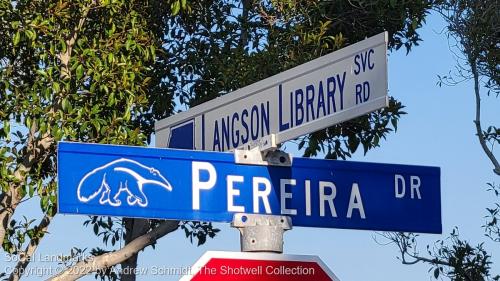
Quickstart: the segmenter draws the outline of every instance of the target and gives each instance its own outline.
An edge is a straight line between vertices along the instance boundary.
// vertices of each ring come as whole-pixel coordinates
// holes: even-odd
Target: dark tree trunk
[[[136,238],[147,233],[149,229],[150,225],[149,220],[145,219],[123,218],[123,223],[125,227],[126,231],[125,238],[125,245],[129,244],[132,241]],[[138,253],[129,258],[125,261],[121,263],[122,272],[120,278],[121,276],[121,281],[135,281],[136,279],[135,271],[137,267]]]

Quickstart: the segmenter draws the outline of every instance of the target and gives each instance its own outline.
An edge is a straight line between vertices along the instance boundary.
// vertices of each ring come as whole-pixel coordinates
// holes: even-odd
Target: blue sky
[[[486,238],[481,227],[485,221],[485,207],[494,205],[493,195],[486,191],[486,182],[498,181],[498,177],[493,174],[491,165],[480,148],[474,129],[474,102],[471,82],[456,86],[439,88],[436,84],[438,74],[446,74],[455,67],[455,61],[449,49],[448,42],[442,31],[444,24],[438,16],[431,16],[421,32],[424,41],[407,56],[403,49],[389,55],[389,94],[402,101],[408,113],[400,121],[397,133],[390,135],[387,140],[381,142],[381,147],[371,151],[365,157],[360,151],[351,160],[373,162],[436,166],[441,167],[443,235],[420,235],[419,245],[425,254],[425,245],[444,238],[457,225],[462,237],[471,241],[473,245],[485,241],[485,246],[493,256],[493,271],[498,274],[500,261],[500,247]],[[384,242],[382,237],[371,231],[307,228],[297,227],[285,234],[285,253],[318,255],[341,280],[365,280],[376,281],[399,280],[433,280],[426,265],[405,266],[400,264],[396,258],[398,254],[396,247],[377,244],[374,239]],[[153,266],[170,267],[185,267],[191,265],[207,250],[239,251],[239,233],[225,224],[216,224],[222,230],[216,238],[199,247],[190,244],[182,231],[177,231],[161,239],[155,249],[148,248],[139,256],[139,266],[151,270]],[[57,215],[49,229],[50,234],[44,238],[36,256],[67,254],[73,246],[90,248],[101,245],[90,228],[83,227],[82,222],[88,217]],[[500,120],[498,113],[500,99],[486,96],[483,100],[483,124],[498,124]],[[34,201],[21,207],[18,211],[28,216],[38,212],[38,203]],[[178,280],[179,276],[148,276],[139,276],[137,280]],[[57,268],[57,263],[34,262],[29,267]],[[2,257],[0,261],[0,273],[15,264]],[[40,280],[40,277],[32,276],[24,280]],[[93,276],[87,276],[81,280],[94,280]]]

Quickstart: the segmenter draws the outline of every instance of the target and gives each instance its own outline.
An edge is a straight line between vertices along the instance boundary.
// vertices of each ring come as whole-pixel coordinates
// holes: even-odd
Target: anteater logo
[[[129,206],[138,205],[145,208],[148,204],[148,200],[143,191],[144,185],[154,185],[162,187],[171,192],[172,187],[168,181],[162,176],[158,170],[152,167],[148,167],[136,161],[124,158],[121,158],[95,169],[88,173],[80,180],[77,191],[79,201],[85,203],[92,200],[100,195],[99,203],[103,205],[107,204],[116,207],[121,205],[120,195],[124,192],[127,194],[127,202]]]

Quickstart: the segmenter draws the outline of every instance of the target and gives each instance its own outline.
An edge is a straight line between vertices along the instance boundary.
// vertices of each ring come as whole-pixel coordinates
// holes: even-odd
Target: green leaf
[[[115,93],[113,92],[109,95],[108,100],[108,101],[107,105],[109,106],[113,106],[115,103]]]
[[[171,4],[171,12],[173,16],[174,14],[174,16],[178,14],[180,10],[181,6],[181,4],[179,0],[176,1]]]
[[[36,71],[36,72],[42,76],[46,78],[48,77],[47,73],[43,70],[39,69]]]
[[[29,186],[29,196],[30,198],[33,197],[34,193],[34,187],[31,183]]]
[[[48,202],[48,198],[46,196],[42,196],[41,199],[40,203],[41,205],[42,210],[46,210]]]
[[[67,46],[65,41],[61,38],[60,37],[59,42],[62,54],[63,53],[65,53],[67,49]]]
[[[129,121],[131,116],[130,110],[128,108],[125,110],[125,114],[124,117],[123,117],[125,121]]]
[[[394,127],[395,131],[397,131],[397,126],[398,120],[396,118],[392,118],[394,119],[391,119],[392,126]]]
[[[98,121],[94,119],[95,120],[91,120],[91,122],[94,126],[97,132],[99,132],[101,127],[99,122]]]
[[[127,40],[125,46],[126,50],[128,51],[129,50],[132,43],[132,40],[128,39]]]
[[[69,107],[69,102],[67,98],[64,98],[62,102],[62,107],[63,111],[67,112]]]
[[[20,188],[19,190],[19,194],[20,198],[24,198],[25,197],[27,193],[25,189],[24,188]]]
[[[25,33],[29,40],[30,39],[32,41],[34,41],[36,38],[36,32],[32,30],[26,30],[26,32]]]
[[[349,149],[351,152],[355,152],[357,149],[360,143],[360,141],[356,136],[352,136],[348,138],[348,143]]]
[[[434,275],[435,279],[438,279],[440,272],[439,268],[436,268],[434,271]]]
[[[56,126],[56,127],[53,128],[53,134],[54,138],[58,141],[62,139],[63,132],[60,128]]]
[[[41,120],[40,128],[40,132],[43,134],[46,132],[47,128],[47,124]]]
[[[380,137],[377,135],[374,136],[373,144],[376,148],[378,146],[380,141]]]
[[[77,66],[76,72],[77,78],[78,80],[82,78],[84,72],[83,65],[81,64]]]
[[[413,29],[416,30],[418,27],[418,21],[417,19],[413,19],[411,24]]]
[[[53,89],[55,93],[59,93],[60,91],[60,84],[57,82],[53,82]]]
[[[150,45],[150,50],[153,60],[155,59],[156,55],[155,47],[154,45]]]
[[[14,46],[17,46],[19,43],[21,38],[20,31],[17,31],[14,37],[13,42]]]
[[[4,120],[3,122],[4,127],[3,129],[6,135],[9,135],[10,133],[10,124],[9,120]]]
[[[111,63],[109,64],[113,63],[114,59],[114,57],[113,53],[109,53],[107,57],[108,61],[108,63]]]
[[[18,21],[14,21],[10,23],[12,24],[11,25],[13,29],[18,29],[19,25],[20,27],[20,22]]]

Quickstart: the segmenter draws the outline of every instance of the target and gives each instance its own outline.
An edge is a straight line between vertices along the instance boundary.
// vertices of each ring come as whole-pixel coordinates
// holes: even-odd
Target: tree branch
[[[60,59],[61,63],[61,79],[65,80],[66,79],[70,79],[71,75],[69,63],[71,56],[73,47],[78,37],[78,35],[86,21],[88,16],[89,11],[91,10],[92,6],[95,2],[94,0],[91,5],[83,9],[83,12],[81,16],[78,21],[78,24],[74,28],[69,37],[65,42],[66,44],[66,50],[64,53],[58,54],[58,58]]]
[[[30,262],[35,252],[38,247],[40,242],[40,238],[35,238],[31,239],[25,251],[21,254],[18,262],[15,268],[10,275],[8,281],[19,281],[22,276],[22,273],[24,273],[26,268]],[[52,217],[45,215],[44,217],[36,228],[36,236],[40,232],[46,232],[51,221]]]
[[[7,230],[9,224],[15,209],[19,200],[17,193],[17,189],[9,187],[8,191],[2,194],[0,204],[1,209],[0,212],[0,243],[3,243]]]
[[[41,139],[36,140],[36,135],[38,128],[34,123],[30,129],[29,135],[24,155],[21,163],[14,173],[14,175],[18,183],[24,183],[26,180],[26,176],[31,170],[34,165],[42,160],[36,156],[38,155],[43,155],[54,143],[54,139],[49,136],[42,137]],[[0,244],[4,241],[7,229],[13,215],[22,198],[19,198],[19,192],[18,190],[22,184],[11,183],[9,187],[9,190],[0,196]]]
[[[240,48],[244,49],[248,43],[248,39],[249,35],[248,26],[249,18],[248,20],[249,15],[249,11],[251,7],[252,3],[251,0],[244,0],[242,1],[243,9],[241,17],[241,35],[239,44]]]
[[[398,246],[401,256],[401,260],[402,264],[407,265],[413,265],[422,262],[427,263],[433,265],[440,265],[452,268],[459,272],[463,276],[469,281],[474,281],[470,274],[461,267],[446,260],[446,256],[443,261],[443,259],[439,259],[438,257],[430,258],[419,256],[416,250],[415,238],[414,234],[408,233],[409,234],[401,233],[383,233],[385,234],[380,234],[391,242]],[[408,261],[405,257],[409,257],[414,260]],[[414,249],[413,253],[409,253],[410,249]]]
[[[406,253],[406,254],[414,259],[414,261],[410,262],[403,260],[402,263],[406,265],[411,265],[415,264],[419,262],[423,262],[436,265],[441,265],[449,267],[452,267],[461,272],[461,274],[465,277],[467,281],[474,281],[465,270],[464,271],[461,267],[457,267],[448,262],[437,259],[438,258],[431,259]]]
[[[449,267],[453,266],[450,263],[440,260],[436,258],[435,259],[431,259],[414,255],[407,253],[402,253],[404,256],[405,254],[407,255],[414,259],[415,260],[410,262],[403,259],[402,263],[406,265],[411,265],[415,264],[419,262],[424,262],[432,264],[448,266]]]
[[[485,139],[481,125],[481,101],[479,87],[479,76],[476,63],[475,61],[470,61],[471,69],[473,74],[474,84],[475,97],[476,107],[476,114],[474,122],[476,127],[476,132],[481,146],[483,150],[494,166],[494,173],[500,176],[500,164],[487,145]]]
[[[179,227],[178,221],[164,221],[159,226],[147,233],[137,238],[120,250],[102,255],[89,258],[81,261],[57,275],[48,280],[53,281],[69,281],[76,280],[90,273],[105,269],[109,267],[123,262],[148,246],[154,244],[158,239],[175,230]]]

